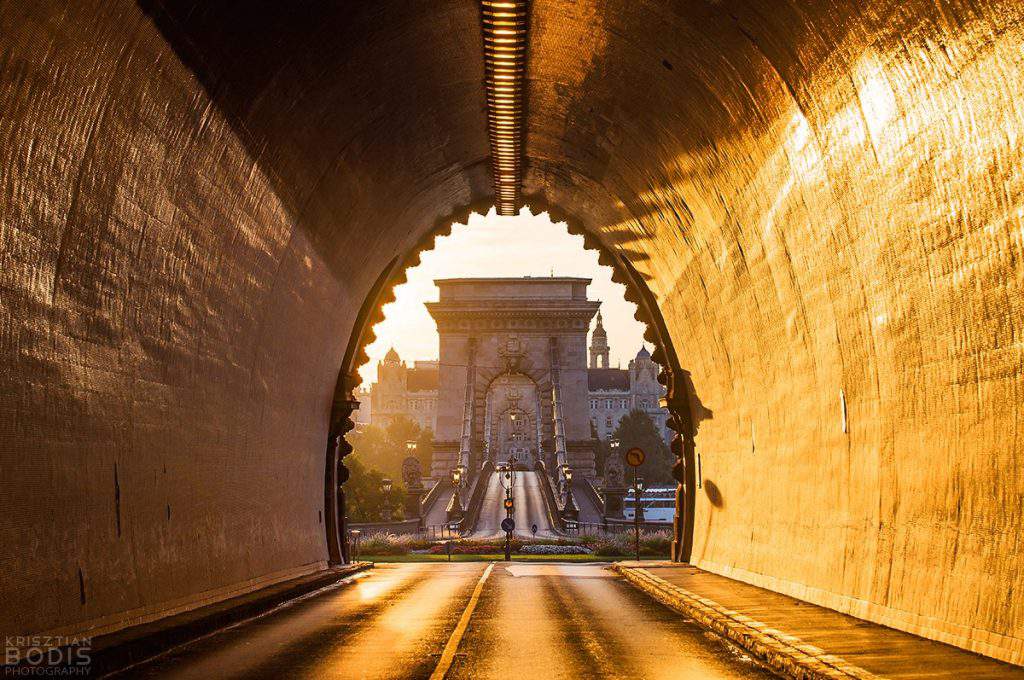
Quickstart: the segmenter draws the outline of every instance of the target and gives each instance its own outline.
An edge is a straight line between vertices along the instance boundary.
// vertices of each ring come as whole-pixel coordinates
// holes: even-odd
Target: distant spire
[[[590,368],[610,368],[609,358],[610,350],[607,339],[607,333],[604,328],[600,309],[597,314],[595,328],[591,335],[590,354]]]

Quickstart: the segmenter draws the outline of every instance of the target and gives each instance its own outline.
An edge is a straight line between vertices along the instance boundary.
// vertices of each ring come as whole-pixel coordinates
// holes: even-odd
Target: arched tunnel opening
[[[642,444],[650,456],[639,472],[649,488],[641,512],[644,540],[657,546],[657,555],[687,562],[692,543],[693,502],[686,492],[700,488],[686,484],[686,444],[693,476],[693,439],[686,416],[673,415],[688,384],[673,378],[674,349],[663,350],[664,323],[647,290],[589,237],[544,213],[499,217],[494,208],[431,234],[397,268],[393,262],[364,303],[360,324],[354,329],[339,378],[338,431],[329,438],[326,487],[328,545],[336,545],[337,561],[376,555],[371,546],[404,553],[408,547],[459,537],[462,554],[493,544],[506,514],[515,520],[516,551],[525,541],[558,542],[588,551],[599,545],[613,556],[621,550],[602,541],[631,529],[637,504],[620,460],[629,447]],[[506,513],[501,500],[516,497],[513,510]],[[558,346],[557,359],[551,355],[550,342]]]
[[[319,571],[346,558],[335,519],[338,460],[352,405],[351,378],[378,308],[405,267],[447,224],[488,208],[547,210],[598,249],[636,299],[665,372],[692,524],[677,554],[700,569],[1016,664],[1024,654],[1021,544],[1024,364],[1024,182],[1020,174],[1022,10],[1018,3],[939,0],[780,3],[755,0],[516,2],[508,60],[491,47],[504,30],[473,0],[420,3],[198,3],[187,0],[42,1],[0,5],[0,348],[4,630],[12,635],[109,633]],[[714,482],[696,490],[696,442],[703,477]]]

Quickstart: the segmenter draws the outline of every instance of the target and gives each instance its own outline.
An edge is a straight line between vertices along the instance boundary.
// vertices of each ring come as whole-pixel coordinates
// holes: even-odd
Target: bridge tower
[[[591,477],[596,473],[588,410],[587,339],[589,324],[601,303],[587,299],[586,292],[591,279],[566,277],[476,278],[438,280],[440,301],[426,304],[438,327],[440,337],[437,427],[430,476],[440,479],[459,463],[469,440],[469,468],[476,468],[486,457],[498,463],[512,454],[531,465],[542,459],[550,468],[557,463],[567,462],[580,475]]]

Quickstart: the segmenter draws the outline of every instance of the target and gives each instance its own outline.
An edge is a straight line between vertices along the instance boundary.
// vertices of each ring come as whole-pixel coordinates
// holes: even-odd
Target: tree
[[[619,453],[623,456],[630,448],[637,447],[643,450],[646,455],[645,461],[638,471],[648,485],[653,484],[672,483],[671,470],[675,462],[670,450],[651,418],[643,410],[635,409],[620,420],[613,436],[620,441]],[[631,478],[631,470],[627,467],[627,483]]]
[[[358,433],[350,433],[347,438],[353,447],[353,455],[358,454],[362,464],[368,468],[382,472],[385,476],[395,479],[401,479],[402,463],[409,454],[406,442],[413,440],[420,441],[422,434],[418,423],[403,415],[396,415],[386,428],[373,425],[368,426]]]
[[[346,514],[351,522],[379,522],[385,519],[385,509],[390,507],[392,520],[403,519],[403,500],[405,491],[400,479],[392,479],[392,489],[386,495],[382,488],[385,475],[364,465],[357,454],[353,453],[345,458],[345,463],[350,471],[350,477],[344,486],[346,498]]]

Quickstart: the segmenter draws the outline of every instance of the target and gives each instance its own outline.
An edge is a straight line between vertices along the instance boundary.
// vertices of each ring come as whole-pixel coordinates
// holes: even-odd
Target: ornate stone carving
[[[402,476],[403,482],[408,489],[418,488],[422,486],[422,467],[419,459],[414,456],[410,456],[404,459],[402,467]]]
[[[616,454],[610,454],[607,458],[605,464],[605,486],[612,488],[619,488],[623,487],[624,481],[624,471],[623,462],[620,456]]]
[[[498,353],[505,363],[505,370],[509,373],[519,373],[521,368],[521,363],[525,353],[522,347],[521,340],[514,334],[508,336]]]

